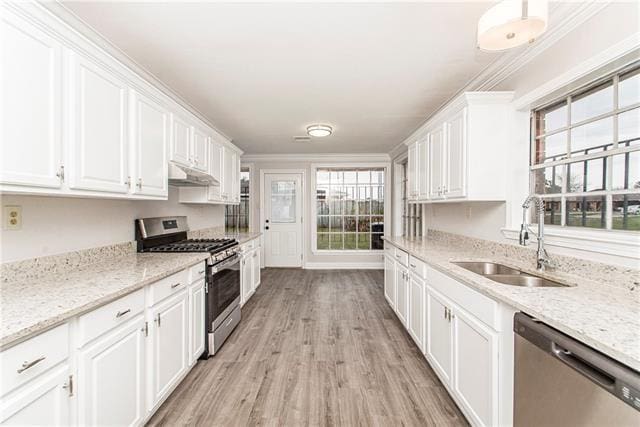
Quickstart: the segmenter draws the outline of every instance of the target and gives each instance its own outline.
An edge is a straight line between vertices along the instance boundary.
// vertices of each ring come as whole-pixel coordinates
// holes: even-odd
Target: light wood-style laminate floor
[[[383,294],[383,272],[378,270],[331,270],[265,269],[262,273],[262,283],[253,297],[243,308],[241,323],[218,354],[206,361],[200,361],[149,422],[150,425],[217,425],[221,426],[286,425],[392,426],[409,425],[467,425],[465,420],[385,300]]]

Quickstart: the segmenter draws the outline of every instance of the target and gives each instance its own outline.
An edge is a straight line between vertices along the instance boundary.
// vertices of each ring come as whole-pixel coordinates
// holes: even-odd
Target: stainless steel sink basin
[[[488,278],[499,283],[515,286],[530,287],[567,287],[567,285],[547,279],[540,277],[530,275],[525,273],[513,275],[484,275]]]
[[[529,287],[569,287],[567,285],[537,276],[501,264],[490,262],[473,262],[461,261],[452,263],[474,273],[478,274],[500,283],[514,286]]]
[[[501,275],[505,274],[512,275],[516,275],[521,273],[521,271],[511,268],[501,264],[489,262],[454,262],[452,263],[473,272],[484,276],[489,275]]]

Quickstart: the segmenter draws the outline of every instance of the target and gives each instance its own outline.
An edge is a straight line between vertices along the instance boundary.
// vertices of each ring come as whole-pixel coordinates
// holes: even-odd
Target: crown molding
[[[242,156],[242,162],[308,162],[328,161],[337,162],[390,162],[390,157],[388,153],[368,153],[364,154],[342,153],[323,153],[319,154],[309,153],[287,153],[283,154],[247,154]]]
[[[459,90],[433,110],[420,125],[403,140],[392,148],[389,153],[396,153],[398,149],[406,145],[423,133],[431,120],[464,92],[473,91],[489,91],[514,74],[528,63],[552,46],[569,33],[581,25],[612,2],[609,0],[590,0],[576,6],[575,2],[559,2],[550,4],[550,16],[549,30],[531,44],[502,53],[499,57],[472,78]]]
[[[123,64],[148,83],[163,93],[200,120],[223,138],[232,143],[233,139],[217,128],[205,114],[200,111],[176,91],[163,82],[147,69],[137,62],[109,40],[74,13],[58,0],[53,1],[35,2],[27,2],[20,7],[36,7],[52,16],[56,19],[69,27],[90,42],[97,46],[107,54]]]

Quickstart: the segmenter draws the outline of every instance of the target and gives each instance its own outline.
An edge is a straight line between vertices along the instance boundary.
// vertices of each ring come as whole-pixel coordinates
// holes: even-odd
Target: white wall
[[[535,90],[554,78],[574,68],[598,54],[628,38],[639,34],[640,11],[636,2],[618,2],[609,5],[550,47],[492,90],[510,90],[515,91],[516,104],[518,99]],[[515,130],[513,140],[509,148],[510,170],[507,185],[509,198],[506,203],[457,203],[434,205],[427,208],[427,226],[433,229],[497,241],[514,243],[513,239],[508,241],[501,232],[502,228],[515,229],[521,221],[521,204],[528,192],[529,129],[528,118],[529,110],[525,107],[511,125]],[[628,263],[616,256],[604,256],[599,253],[567,248],[550,248],[550,252],[611,263]],[[470,207],[472,215],[467,215]]]
[[[144,217],[179,215],[187,215],[191,230],[224,225],[224,207],[219,205],[186,205],[177,203],[177,188],[170,187],[168,201],[138,201],[28,196],[2,195],[2,206],[17,205],[22,207],[23,222],[21,230],[12,231],[2,230],[0,236],[1,262],[8,262],[90,248],[134,240],[134,219]]]
[[[245,163],[252,165],[253,174],[252,195],[253,199],[251,203],[256,230],[261,228],[260,219],[260,171],[271,169],[285,170],[290,169],[306,169],[306,191],[303,212],[303,228],[306,235],[306,241],[304,249],[305,264],[311,268],[325,268],[336,264],[355,268],[359,267],[366,268],[377,267],[382,268],[383,262],[383,254],[314,254],[311,247],[311,203],[315,201],[315,189],[311,188],[312,163],[334,163],[335,160],[328,161],[320,159],[316,161],[295,161],[253,160],[249,155]],[[385,230],[389,229],[390,224],[389,217],[385,216]],[[347,164],[351,164],[355,161],[343,161]],[[386,175],[388,180],[390,175]]]

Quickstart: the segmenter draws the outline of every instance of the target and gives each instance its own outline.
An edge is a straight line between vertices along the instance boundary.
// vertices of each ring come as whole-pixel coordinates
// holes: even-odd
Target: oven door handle
[[[238,254],[236,254],[231,257],[225,260],[219,264],[213,266],[212,271],[213,269],[213,273],[216,273],[221,270],[238,262],[240,258]]]

